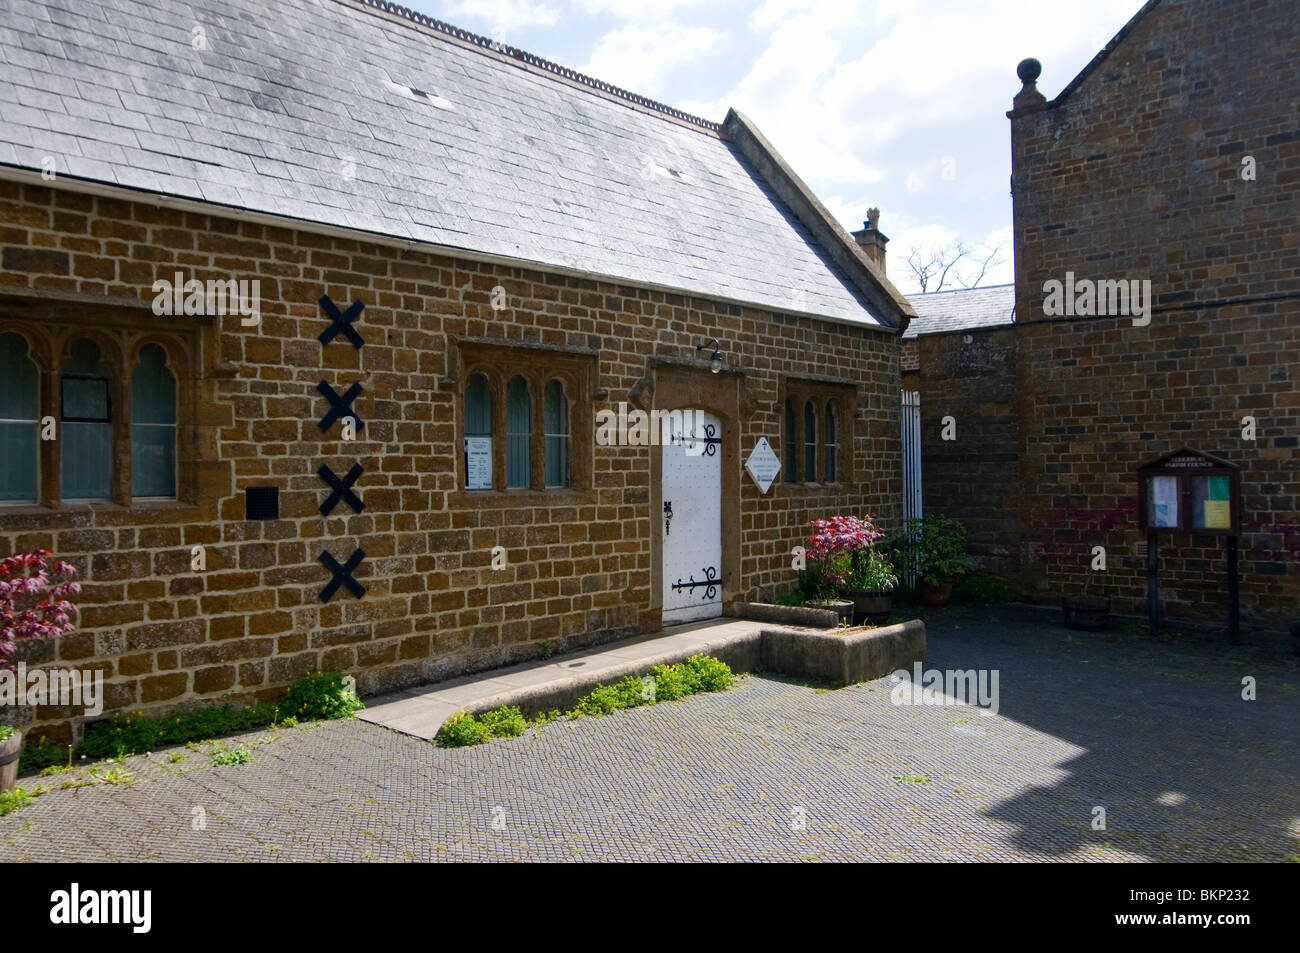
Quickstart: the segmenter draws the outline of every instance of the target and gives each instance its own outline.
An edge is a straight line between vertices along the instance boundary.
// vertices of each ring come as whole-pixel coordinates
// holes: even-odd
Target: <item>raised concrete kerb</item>
[[[909,668],[914,661],[925,661],[926,639],[924,623],[919,620],[912,620],[895,625],[849,632],[765,628],[762,633],[761,658],[763,669],[797,677],[830,682],[840,686],[883,677],[899,669]]]
[[[737,672],[770,671],[794,677],[846,685],[877,678],[925,659],[925,627],[919,619],[881,628],[857,631],[822,630],[727,620],[716,624],[654,637],[612,643],[597,650],[558,658],[552,662],[520,665],[427,687],[407,690],[371,699],[357,718],[430,740],[449,717],[463,711],[479,714],[505,705],[517,706],[527,715],[568,708],[598,685],[614,683],[626,676],[640,677],[657,664],[676,664],[697,653],[718,657]]]

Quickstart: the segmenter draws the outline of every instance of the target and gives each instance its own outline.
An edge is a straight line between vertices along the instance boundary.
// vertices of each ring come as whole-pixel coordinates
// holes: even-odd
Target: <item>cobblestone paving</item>
[[[1196,644],[1165,645],[1136,636],[1072,634],[1030,611],[980,609],[930,615],[930,667],[998,669],[1000,713],[988,718],[969,708],[892,705],[888,679],[831,691],[751,675],[726,692],[580,721],[555,723],[521,738],[450,751],[358,721],[306,725],[226,740],[253,746],[250,764],[210,767],[212,745],[158,752],[120,764],[137,782],[54,791],[0,820],[0,860],[424,861],[429,860],[1280,860],[1300,853],[1300,680],[1294,661]],[[1241,700],[1241,679],[1257,679],[1258,701]],[[1093,830],[1094,807],[1106,808],[1106,830]]]

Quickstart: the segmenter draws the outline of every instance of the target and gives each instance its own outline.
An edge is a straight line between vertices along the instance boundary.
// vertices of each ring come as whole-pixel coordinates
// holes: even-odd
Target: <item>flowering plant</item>
[[[836,515],[827,520],[815,520],[810,523],[814,531],[808,540],[807,555],[812,561],[826,561],[841,553],[848,553],[868,547],[886,536],[874,526],[874,516],[869,516],[865,519]]]
[[[807,541],[806,554],[810,565],[801,578],[800,588],[807,599],[827,599],[835,596],[838,588],[848,584],[856,561],[885,535],[874,526],[874,515],[864,519],[848,516],[836,515],[828,519],[810,521],[813,532]]]
[[[898,579],[889,557],[875,546],[864,549],[859,549],[850,554],[850,565],[844,581],[848,588],[882,594],[890,592],[898,585]]]
[[[16,670],[10,659],[18,640],[29,638],[56,638],[77,628],[70,618],[77,610],[67,597],[80,593],[80,585],[74,581],[77,569],[66,562],[55,561],[52,568],[47,560],[51,553],[43,549],[32,552],[17,554],[0,561],[0,668]]]

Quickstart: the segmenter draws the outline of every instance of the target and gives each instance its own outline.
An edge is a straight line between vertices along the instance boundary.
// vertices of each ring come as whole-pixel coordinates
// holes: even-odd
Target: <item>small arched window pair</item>
[[[120,426],[129,426],[132,498],[174,498],[176,494],[176,440],[177,410],[176,377],[168,367],[167,353],[159,344],[145,344],[130,380],[130,421],[123,420],[112,402],[113,378],[98,344],[88,337],[73,340],[59,373],[59,421],[54,435],[62,501],[98,501],[114,499],[114,441]],[[0,378],[7,383],[0,390],[0,503],[36,503],[39,497],[40,435],[40,372],[31,356],[27,340],[15,332],[0,333]]]

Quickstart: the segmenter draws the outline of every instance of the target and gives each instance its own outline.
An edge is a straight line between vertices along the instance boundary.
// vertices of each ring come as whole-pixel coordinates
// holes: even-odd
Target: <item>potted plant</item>
[[[814,560],[810,559],[808,568],[799,573],[798,596],[803,605],[814,608],[829,609],[836,612],[841,623],[852,618],[854,602],[839,595],[839,588],[846,566],[842,557],[832,559]]]
[[[850,554],[848,571],[845,576],[846,593],[854,603],[855,622],[878,625],[886,621],[892,609],[893,593],[898,584],[898,578],[887,555],[874,545],[855,550]]]
[[[808,568],[800,575],[800,590],[805,596],[807,605],[823,608],[830,608],[837,612],[841,621],[851,620],[854,609],[854,602],[839,595],[852,568],[852,557],[856,551],[868,548],[885,535],[875,528],[871,517],[864,519],[836,515],[829,519],[812,521],[813,534],[808,538],[806,550]]]
[[[77,609],[67,598],[80,592],[74,567],[62,561],[53,562],[52,569],[47,559],[51,554],[43,549],[8,557],[0,563],[0,666],[12,672],[17,671],[12,659],[19,640],[34,638],[53,639],[76,629],[71,617]],[[21,750],[22,733],[7,726],[0,731],[4,737],[0,742],[0,792],[10,790],[16,781],[18,754]]]
[[[1109,627],[1110,598],[1089,598],[1088,593],[1093,577],[1093,572],[1089,569],[1082,596],[1075,598],[1062,596],[1063,623],[1068,628],[1085,631],[1102,631]]]
[[[919,581],[919,590],[923,604],[934,606],[947,605],[951,598],[953,580],[965,572],[964,526],[952,517],[937,515],[907,519],[902,532],[892,539],[887,547],[894,556],[896,566],[912,566]]]
[[[18,768],[18,762],[22,745],[22,734],[16,727],[5,725],[0,725],[0,793],[6,792],[15,787]]]

